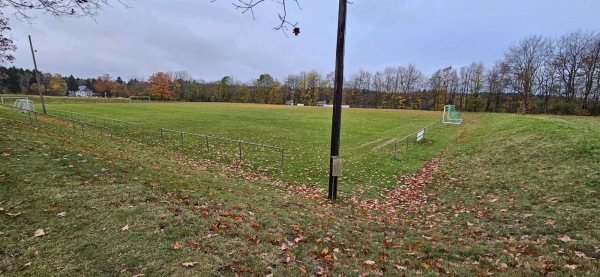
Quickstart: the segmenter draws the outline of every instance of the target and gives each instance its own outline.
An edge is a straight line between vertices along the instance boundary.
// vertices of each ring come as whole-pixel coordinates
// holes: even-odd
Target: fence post
[[[239,157],[241,161],[242,159],[242,147],[241,142],[238,142],[239,153]]]
[[[209,153],[210,151],[209,139],[208,136],[204,137],[206,138],[206,142],[207,150]]]
[[[160,128],[160,137],[162,141],[163,138],[163,128]]]
[[[37,117],[37,113],[34,113],[35,119],[36,121],[36,125],[39,126],[38,118]]]
[[[181,134],[181,145],[183,148],[184,144],[184,133],[183,132],[179,133]]]
[[[395,161],[397,157],[397,142],[396,140],[394,147],[394,152],[393,157]]]
[[[74,134],[76,134],[75,123],[75,121],[72,121],[73,131]]]
[[[282,172],[286,171],[285,170],[285,159],[284,148],[281,149],[282,159],[281,164]]]
[[[81,122],[82,136],[85,136],[84,125],[86,125],[82,122]]]
[[[29,119],[31,125],[32,123],[31,112],[29,114],[28,112],[29,115]]]
[[[144,138],[144,126],[142,123],[141,127],[141,131],[142,141]]]
[[[406,150],[408,150],[409,142],[409,137],[411,136],[407,136],[406,139]]]

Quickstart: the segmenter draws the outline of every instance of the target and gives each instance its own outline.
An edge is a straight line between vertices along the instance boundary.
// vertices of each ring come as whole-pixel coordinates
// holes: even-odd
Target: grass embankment
[[[287,185],[237,168],[185,156],[169,149],[66,134],[44,129],[1,121],[0,153],[0,275],[109,275],[132,276],[137,274],[191,276],[250,274],[255,275],[294,276],[320,274],[353,276],[360,274],[417,275],[543,275],[598,275],[600,252],[598,188],[600,181],[600,122],[592,118],[494,115],[469,115],[462,132],[445,153],[433,184],[423,174],[412,178],[425,185],[423,194],[409,199],[384,198],[381,202],[343,197],[335,204],[324,201],[325,192],[311,187]],[[44,229],[45,236],[33,236],[37,229]],[[386,212],[385,207],[393,207],[394,213]],[[186,262],[193,263],[193,267],[182,266]]]

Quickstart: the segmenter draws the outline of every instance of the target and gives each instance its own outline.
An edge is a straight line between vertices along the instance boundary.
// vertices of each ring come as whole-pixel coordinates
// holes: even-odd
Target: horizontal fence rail
[[[415,137],[415,141],[416,141],[417,135],[420,131],[424,130],[426,133],[428,129],[430,130],[434,129],[436,125],[440,123],[440,122],[441,121],[437,120],[433,122],[413,133],[411,133],[404,137],[396,141],[395,141],[394,145],[393,158],[397,160],[397,156],[398,150],[404,146],[404,149],[407,151],[409,147],[410,138],[413,136]]]
[[[2,105],[8,107],[9,107],[19,112],[26,114],[28,119],[28,124],[39,127],[60,131],[64,131],[63,129],[52,127],[45,125],[41,124],[41,118],[52,118],[57,119],[64,120],[70,123],[63,126],[66,128],[72,129],[74,134],[78,134],[80,130],[81,135],[86,136],[86,125],[87,127],[88,135],[91,128],[98,128],[100,136],[109,135],[112,140],[113,136],[113,129],[108,127],[64,117],[53,115],[47,113],[45,114],[40,112],[32,111],[20,108],[11,107],[7,105]],[[21,123],[27,124],[27,122],[20,121],[16,120],[4,119]]]
[[[111,126],[115,128],[119,127],[124,128],[127,130],[135,128],[139,129],[143,140],[145,132],[144,124],[135,122],[120,120],[101,116],[91,115],[86,114],[62,110],[48,110],[48,113],[57,116],[62,116],[67,119],[76,119],[83,122],[89,123],[93,122],[94,124],[104,126],[106,127]]]
[[[238,145],[238,156],[241,161],[243,157],[242,145],[247,145],[259,147],[264,148],[273,149],[281,152],[281,170],[284,171],[285,169],[285,149],[281,147],[274,146],[257,143],[248,142],[226,138],[202,134],[192,133],[176,130],[164,128],[160,128],[160,136],[161,140],[164,139],[164,134],[168,132],[173,133],[179,134],[179,138],[181,146],[184,146],[184,141],[185,136],[192,136],[205,138],[205,144],[208,152],[211,152],[210,144],[209,140],[216,140],[230,142]]]

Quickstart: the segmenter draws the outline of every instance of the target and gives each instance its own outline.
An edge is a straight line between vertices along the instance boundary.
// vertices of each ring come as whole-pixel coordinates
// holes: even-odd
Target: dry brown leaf
[[[181,265],[184,267],[193,267],[199,262],[183,262]]]
[[[173,248],[176,249],[181,249],[182,247],[182,246],[179,242],[175,241],[173,243]]]
[[[327,254],[329,251],[328,247],[325,247],[321,252],[321,256],[323,256],[327,255]]]
[[[32,262],[28,262],[26,263],[19,268],[22,269],[23,269],[32,265]]]
[[[396,269],[403,270],[407,270],[407,267],[406,266],[396,265],[398,264],[395,265]]]
[[[565,242],[568,242],[573,241],[571,238],[565,235],[562,237],[558,237],[558,240]]]
[[[126,226],[125,224],[125,226],[121,228],[121,231],[128,231],[129,229],[128,223]]]
[[[373,265],[377,262],[370,260],[366,260],[368,261],[364,261],[364,264],[371,265]]]
[[[43,236],[46,234],[43,229],[37,229],[34,233],[34,237],[38,237]]]

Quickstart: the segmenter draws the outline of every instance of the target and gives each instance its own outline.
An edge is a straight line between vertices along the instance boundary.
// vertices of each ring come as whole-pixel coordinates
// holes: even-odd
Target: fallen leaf
[[[182,247],[182,245],[176,241],[174,241],[173,244],[173,248],[176,249],[181,249]]]
[[[395,265],[396,269],[403,270],[407,270],[407,267],[398,265]]]
[[[46,234],[43,229],[37,229],[34,233],[34,237],[38,237],[43,236]]]
[[[529,214],[531,213],[527,214],[524,214],[523,217],[526,218],[533,216],[533,214]]]
[[[214,234],[210,233],[207,235],[207,238],[210,238],[218,236],[218,234]]]
[[[193,267],[199,262],[183,262],[181,265],[184,267]]]
[[[373,265],[377,262],[370,260],[366,260],[368,261],[364,261],[364,264],[371,265]]]
[[[4,235],[4,232],[0,231],[0,235]]]
[[[26,263],[19,268],[22,269],[23,269],[32,265],[32,262],[28,262]]]
[[[7,215],[14,217],[19,215],[23,213],[21,212],[17,212],[19,213],[7,213]]]
[[[555,221],[550,219],[549,219],[545,221],[545,224],[548,225],[555,225]]]
[[[58,213],[57,216],[62,217],[66,216],[66,212],[60,212],[62,213]]]
[[[565,235],[562,237],[558,237],[558,240],[565,242],[568,242],[573,241],[571,238]]]
[[[568,265],[564,265],[564,267],[569,269],[574,270],[577,268],[577,265],[572,264],[574,265],[570,265],[566,264]]]
[[[4,212],[6,210],[4,208],[0,207],[0,212]]]
[[[131,276],[133,277],[142,277],[146,275],[144,274],[137,274],[135,275]]]
[[[71,168],[75,167],[71,164],[70,163],[68,167]]]
[[[128,231],[129,229],[128,223],[126,226],[125,224],[125,226],[121,228],[121,231]]]
[[[328,247],[325,247],[321,252],[321,256],[323,256],[327,255],[327,254],[329,251]]]

